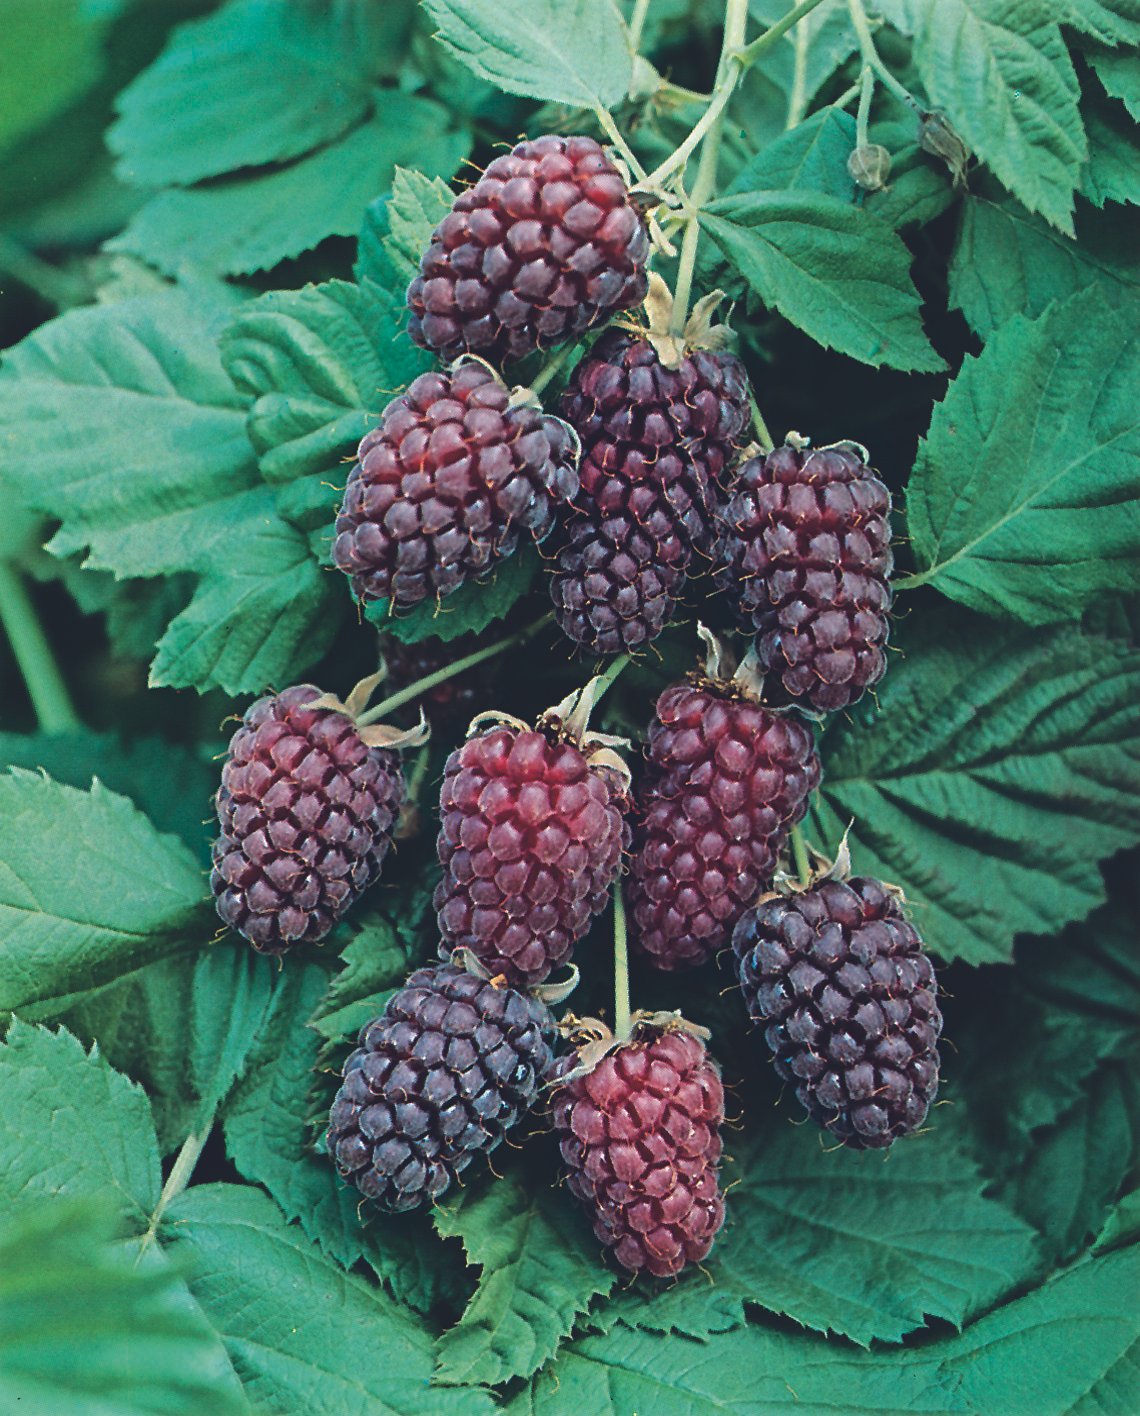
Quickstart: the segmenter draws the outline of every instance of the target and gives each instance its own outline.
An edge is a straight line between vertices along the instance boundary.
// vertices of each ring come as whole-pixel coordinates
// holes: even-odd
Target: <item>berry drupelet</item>
[[[337,519],[333,556],[336,566],[351,578],[355,595],[365,603],[389,597],[396,606],[411,606],[429,597],[446,596],[469,579],[484,577],[516,548],[523,532],[540,541],[552,530],[557,505],[573,496],[577,487],[572,436],[564,425],[528,401],[515,399],[490,368],[474,359],[450,370],[423,374],[385,408],[380,424],[362,440]]]
[[[264,953],[279,954],[298,943],[320,941],[379,873],[406,790],[398,751],[369,745],[347,713],[309,706],[322,695],[313,685],[298,685],[252,704],[231,740],[216,801],[221,833],[214,845],[211,884],[219,916]]]
[[[891,592],[888,578],[892,568],[889,490],[867,464],[865,451],[849,443],[814,450],[791,433],[787,445],[742,464],[724,515],[722,532],[715,553],[718,585],[726,594],[740,628],[755,636],[758,659],[789,695],[825,712],[853,705],[885,673]]]
[[[437,227],[407,293],[412,340],[448,359],[468,350],[494,361],[521,356],[574,339],[610,314],[639,305],[646,293],[645,263],[649,252],[648,233],[619,171],[593,138],[549,135],[518,143],[510,153],[495,158],[476,182],[456,198],[451,211]]]
[[[915,928],[905,917],[897,893],[875,879],[860,877],[845,880],[827,879],[805,890],[768,898],[742,917],[732,938],[741,986],[751,1018],[763,1024],[778,1074],[794,1085],[799,1101],[816,1122],[852,1148],[883,1148],[922,1125],[938,1091],[940,1018],[934,970]]]
[[[438,1199],[478,1153],[489,1154],[537,1099],[542,1081],[552,1065],[553,1018],[544,1002],[446,963],[415,971],[389,1001],[383,1014],[362,1028],[358,1047],[344,1063],[343,1081],[331,1109],[326,1145],[339,1171],[366,1197],[388,1210],[404,1211]]]

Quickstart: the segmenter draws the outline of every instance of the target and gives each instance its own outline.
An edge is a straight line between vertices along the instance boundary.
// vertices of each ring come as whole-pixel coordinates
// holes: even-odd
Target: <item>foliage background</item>
[[[847,4],[826,0],[750,69],[728,109],[718,197],[704,210],[700,284],[728,287],[752,380],[771,428],[865,442],[903,507],[897,655],[878,696],[827,727],[812,837],[832,848],[850,819],[856,867],[904,884],[947,987],[944,1100],[926,1133],[883,1157],[829,1152],[779,1095],[724,973],[683,989],[686,1012],[712,1027],[740,1119],[729,1145],[730,1221],[705,1272],[663,1289],[617,1281],[554,1175],[550,1142],[534,1135],[428,1216],[361,1221],[319,1150],[319,1122],[351,1035],[435,942],[430,938],[431,826],[326,948],[275,965],[216,932],[203,881],[222,718],[264,688],[310,677],[338,691],[375,666],[376,642],[326,562],[344,460],[391,392],[426,365],[401,332],[402,288],[452,177],[522,132],[594,126],[593,104],[608,104],[648,166],[668,155],[702,111],[675,91],[628,99],[632,69],[623,18],[610,0],[295,0],[8,0],[0,78],[0,605],[11,640],[0,637],[0,1012],[13,1016],[0,1047],[0,1405],[27,1411],[282,1413],[825,1412],[1132,1413],[1140,1403],[1136,878],[1140,833],[1140,548],[1136,236],[1140,7],[1132,0],[880,0],[875,44],[892,74],[947,115],[977,157],[963,188],[920,144],[913,114],[880,88],[870,133],[895,155],[889,188],[860,195],[845,172],[855,133],[849,91],[863,62]],[[446,609],[381,623],[401,638],[495,635],[542,612],[541,564],[531,555]],[[641,50],[675,84],[708,91],[720,43],[721,6],[704,0],[652,0]],[[586,677],[552,635],[499,667],[489,700],[525,714]],[[642,733],[652,693],[692,661],[690,616],[607,699],[610,727]],[[606,1006],[606,929],[581,950],[587,1005]],[[635,1001],[676,1007],[676,982],[635,971]],[[750,38],[783,15],[783,0],[752,0]]]

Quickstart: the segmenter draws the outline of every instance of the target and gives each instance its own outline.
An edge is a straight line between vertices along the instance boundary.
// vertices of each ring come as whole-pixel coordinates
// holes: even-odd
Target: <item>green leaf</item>
[[[735,1173],[743,1182],[730,1190],[727,1226],[706,1264],[714,1281],[692,1274],[666,1293],[618,1304],[618,1317],[632,1325],[704,1335],[744,1322],[746,1304],[757,1303],[806,1327],[841,1333],[864,1347],[874,1340],[897,1341],[933,1316],[960,1326],[1001,1299],[1038,1267],[1034,1230],[1009,1209],[983,1196],[984,1179],[963,1145],[933,1120],[930,1131],[895,1147],[886,1165],[881,1155],[822,1149],[813,1130],[788,1124],[786,1111],[763,1125],[750,1116],[748,1140],[733,1145]],[[759,1036],[750,1039],[758,1059],[765,1046]]]
[[[1140,67],[1137,63],[1135,54],[1130,50],[1117,52],[1093,50],[1086,55],[1101,83],[1109,95],[1122,101],[1133,119],[1140,123]]]
[[[467,1189],[454,1202],[449,1195],[436,1208],[434,1218],[440,1235],[461,1238],[469,1262],[483,1266],[479,1283],[459,1323],[439,1339],[437,1380],[451,1385],[497,1385],[517,1377],[529,1377],[553,1356],[558,1346],[597,1295],[611,1291],[615,1275],[600,1264],[584,1222],[575,1225],[568,1198],[537,1182],[530,1192],[516,1177],[507,1177],[481,1190]]]
[[[6,1223],[0,1231],[0,1407],[9,1412],[38,1416],[161,1416],[165,1413],[192,1412],[197,1416],[237,1416],[249,1410],[227,1356],[175,1271],[160,1261],[137,1267],[131,1254],[112,1243],[115,1228],[90,1200],[68,1203],[57,1201]]]
[[[418,270],[420,258],[429,245],[434,229],[450,211],[455,199],[453,190],[439,178],[432,179],[419,172],[396,168],[392,193],[387,205],[389,231],[385,243],[389,259],[410,281]]]
[[[361,41],[359,7],[284,6],[274,0],[246,0],[176,29],[161,56],[120,94],[116,104],[120,117],[107,133],[110,149],[119,157],[118,176],[138,186],[187,185],[240,168],[290,159],[337,138],[371,110],[376,56]]]
[[[93,992],[182,947],[199,926],[204,883],[198,863],[182,843],[160,834],[132,804],[96,783],[85,793],[26,771],[15,769],[0,778],[0,1012],[18,1010],[31,1019],[56,1015]]]
[[[1105,1251],[1133,1241],[1140,1237],[1140,1188],[1135,1188],[1123,1197],[1111,1212],[1105,1225],[1094,1246],[1094,1251]]]
[[[161,638],[151,683],[242,692],[291,676],[319,656],[337,621],[327,610],[334,593],[300,533],[277,516],[270,489],[260,485],[245,427],[244,403],[221,366],[211,322],[229,311],[187,291],[175,291],[74,311],[48,324],[7,354],[0,372],[0,471],[27,503],[63,522],[50,548],[61,556],[89,549],[87,565],[123,576],[151,577],[189,571],[200,577],[193,598]],[[63,401],[70,411],[67,420],[56,416]]]
[[[1074,618],[1098,595],[1119,589],[1140,567],[1140,412],[1134,394],[1140,374],[1140,351],[1134,310],[1112,311],[1100,291],[1090,291],[1052,307],[1036,323],[1014,316],[995,334],[979,359],[968,359],[935,412],[907,490],[907,519],[920,581],[983,613],[1043,624]]]
[[[248,176],[237,175],[202,187],[158,192],[108,245],[108,249],[135,253],[170,275],[192,265],[220,275],[244,274],[270,268],[286,258],[298,256],[331,235],[355,236],[366,204],[390,186],[396,166],[414,164],[432,174],[450,176],[470,149],[468,133],[450,128],[447,110],[424,97],[385,90],[374,117],[331,144],[284,167]]]
[[[974,963],[1008,961],[1015,933],[1051,933],[1063,922],[1084,918],[1105,896],[1095,862],[1140,837],[1140,654],[1069,628],[1044,636],[1031,631],[1006,629],[946,608],[915,617],[877,694],[879,711],[864,702],[847,722],[832,722],[820,744],[827,771],[812,821],[816,844],[833,851],[852,819],[851,849],[856,869],[902,885],[926,944],[940,956]]]
[[[255,1188],[230,1185],[202,1185],[183,1193],[167,1210],[163,1234],[174,1257],[191,1264],[191,1290],[224,1342],[249,1397],[259,1409],[329,1416],[491,1416],[495,1408],[489,1395],[473,1389],[452,1391],[428,1386],[432,1368],[431,1334],[420,1320],[377,1289],[331,1262]]]
[[[1089,152],[1078,108],[1079,85],[1053,11],[1030,0],[925,0],[915,40],[914,58],[933,106],[944,110],[961,136],[1012,193],[1032,212],[1039,212],[1057,228],[1072,234],[1073,192]]]
[[[374,286],[334,281],[296,291],[273,291],[243,306],[221,336],[222,361],[238,389],[252,400],[248,418],[249,437],[258,451],[262,477],[277,490],[279,510],[287,519],[308,529],[326,527],[330,535],[346,472],[344,464],[392,394],[430,366],[430,358],[415,348],[398,323],[396,299]]]
[[[1058,21],[1106,44],[1140,45],[1140,3],[1136,0],[1066,0],[1059,8]]]
[[[590,109],[618,104],[625,96],[632,81],[632,59],[628,33],[614,0],[424,0],[425,7],[438,28],[436,37],[448,51],[480,77],[513,94]]]
[[[541,1373],[505,1406],[511,1416],[560,1416],[570,1405],[593,1416],[625,1416],[634,1410],[670,1416],[722,1411],[775,1416],[905,1416],[909,1414],[974,1416],[1092,1416],[1092,1412],[1130,1412],[1140,1320],[1133,1295],[1140,1280],[1140,1245],[1074,1267],[1027,1296],[1003,1305],[959,1334],[901,1352],[877,1347],[865,1352],[837,1342],[753,1324],[699,1343],[631,1330],[619,1324],[606,1335],[587,1337],[566,1348],[559,1363]]]
[[[735,175],[725,192],[727,196],[762,191],[805,191],[822,193],[849,204],[854,202],[855,188],[847,169],[847,160],[855,145],[855,119],[842,110],[826,108],[812,115],[754,155]]]
[[[217,823],[202,824],[217,784],[217,767],[197,751],[157,738],[138,738],[128,741],[112,734],[76,733],[58,735],[39,733],[27,735],[0,733],[0,764],[45,772],[63,785],[86,789],[94,776],[111,791],[131,800],[161,832],[177,835],[203,859]]]
[[[477,634],[508,614],[515,604],[529,591],[539,569],[539,556],[531,547],[525,545],[509,557],[497,562],[488,580],[468,582],[439,602],[425,601],[408,611],[392,610],[389,600],[372,601],[364,609],[366,619],[382,631],[405,643],[413,643],[432,637],[448,642],[467,634]]]
[[[776,56],[770,50],[764,57],[765,71],[775,71],[776,82],[788,92],[787,122],[795,132],[794,120],[800,120],[822,87],[851,56],[857,48],[857,40],[851,25],[846,0],[825,0],[805,16],[778,42]],[[749,11],[764,29],[784,18],[790,7],[784,0],[750,0]],[[791,55],[791,62],[782,61],[782,50]]]
[[[1131,215],[1113,210],[1101,214],[1081,205],[1077,214],[1077,241],[1064,236],[1010,198],[980,191],[965,196],[949,271],[949,301],[962,310],[973,329],[984,339],[1016,315],[1036,318],[1051,303],[1094,285],[1113,309],[1140,294],[1140,267],[1131,233]]]
[[[328,977],[323,967],[311,962],[288,973],[248,1057],[245,1074],[226,1104],[224,1120],[227,1151],[244,1177],[264,1184],[290,1220],[299,1218],[304,1232],[347,1269],[363,1256],[398,1299],[425,1313],[457,1287],[456,1262],[433,1238],[426,1216],[361,1212],[359,1193],[340,1180],[329,1157],[316,1149],[316,1138],[322,1133],[335,1082],[331,1077],[315,1096],[321,1039],[306,1023],[323,997]],[[353,1046],[349,1043],[337,1048],[334,1064],[338,1068]]]
[[[80,0],[9,0],[4,13],[4,47],[10,62],[4,65],[4,80],[0,87],[0,153],[7,149],[77,101],[99,78],[105,65],[101,51],[104,26],[93,24],[83,15]]]
[[[1140,1160],[1140,1091],[1135,1082],[1136,1053],[1123,1063],[1099,1068],[1078,1101],[1048,1130],[1036,1134],[1022,1167],[1001,1186],[1000,1197],[1040,1231],[1049,1259],[1056,1264],[1073,1259],[1102,1228],[1117,1197]]]
[[[383,1009],[379,1001],[401,984],[423,949],[424,939],[431,927],[421,927],[430,908],[431,886],[425,890],[411,893],[411,899],[401,891],[400,903],[408,913],[396,924],[398,906],[389,906],[388,917],[378,911],[356,917],[356,934],[341,951],[342,969],[334,976],[308,1024],[326,1040],[339,1040],[355,1036],[363,1026]]]
[[[0,1050],[0,1155],[0,1190],[6,1211],[40,1210],[55,1197],[103,1196],[137,1233],[144,1229],[159,1199],[162,1182],[149,1102],[144,1092],[110,1067],[94,1048],[87,1054],[78,1040],[66,1032],[28,1025],[15,1019]]]
[[[943,362],[927,342],[920,319],[920,299],[909,277],[910,253],[891,228],[855,207],[820,193],[759,192],[722,198],[703,208],[700,220],[729,261],[756,294],[819,343],[871,365],[923,371],[941,370]]]
[[[1085,85],[1082,109],[1089,140],[1089,160],[1082,179],[1081,194],[1101,208],[1109,201],[1140,204],[1140,148],[1137,126],[1121,103],[1109,97],[1094,78]]]

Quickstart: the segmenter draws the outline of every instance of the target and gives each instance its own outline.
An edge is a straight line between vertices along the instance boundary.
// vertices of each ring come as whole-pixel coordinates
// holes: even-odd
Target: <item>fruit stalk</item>
[[[383,720],[393,712],[451,678],[462,673],[516,645],[520,645],[554,619],[553,613],[548,613],[521,631],[474,652],[420,679],[387,698],[357,719],[357,726],[363,727]]]
[[[11,564],[0,562],[0,619],[23,678],[41,729],[46,733],[55,734],[76,731],[82,726],[22,578]]]
[[[800,826],[796,825],[791,828],[791,842],[796,869],[800,885],[805,888],[810,887],[812,872],[804,835]]]
[[[848,0],[848,9],[864,63],[899,100],[916,112],[921,111],[920,106],[906,88],[887,68],[878,53],[864,5],[862,0]]]
[[[620,876],[613,886],[614,902],[614,1033],[620,1039],[628,1038],[631,1030],[631,1018],[626,915]]]

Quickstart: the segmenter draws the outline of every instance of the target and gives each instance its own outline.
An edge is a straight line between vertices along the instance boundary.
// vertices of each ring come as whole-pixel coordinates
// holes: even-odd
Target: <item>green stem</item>
[[[734,56],[745,36],[748,10],[747,0],[727,0],[721,53],[717,72],[714,99],[706,113],[690,135],[690,140],[708,119],[705,130],[697,140],[702,143],[697,175],[689,200],[689,213],[683,239],[675,286],[672,325],[673,334],[681,334],[687,319],[700,234],[700,210],[714,193],[724,112],[741,70]]]
[[[608,691],[621,673],[631,661],[631,654],[623,653],[615,659],[600,677],[600,682],[593,701],[595,706]]]
[[[420,679],[382,701],[357,719],[357,725],[362,727],[380,721],[401,707],[453,677],[525,641],[554,619],[554,614],[550,612],[524,629],[493,644],[470,654]]]
[[[887,68],[878,54],[868,18],[862,0],[848,0],[848,8],[864,63],[900,101],[920,113],[921,107],[905,87]]]
[[[770,452],[775,445],[761,412],[754,394],[750,388],[749,397],[752,420],[757,439],[765,453]]]
[[[865,147],[869,141],[869,118],[874,86],[874,73],[870,65],[865,65],[862,71],[860,82],[860,94],[856,117],[856,147]]]
[[[631,52],[636,55],[640,50],[644,29],[649,7],[650,0],[636,0],[629,27]]]
[[[823,0],[800,0],[802,1],[749,45],[738,48],[735,58],[743,68],[750,67],[759,57],[802,19],[820,4]]]
[[[25,683],[41,729],[47,733],[64,733],[78,730],[82,726],[22,578],[13,566],[0,561],[0,619]]]
[[[614,905],[614,1033],[621,1041],[629,1037],[631,1026],[631,1018],[626,916],[620,877],[613,887]]]
[[[532,392],[536,394],[541,394],[579,346],[572,342],[563,346],[548,362],[531,382],[529,386]]]
[[[622,134],[609,110],[599,105],[593,111],[612,145],[617,148],[630,170],[640,183],[646,178],[645,169]]]
[[[791,841],[795,863],[800,885],[805,888],[810,887],[812,871],[805,840],[801,828],[797,825],[792,828],[791,835]]]
[[[891,579],[891,587],[893,591],[907,591],[918,588],[928,583],[932,575],[932,571],[927,571]]]
[[[431,750],[431,743],[425,743],[418,751],[408,783],[406,800],[410,805],[417,802],[429,769]]]
[[[140,1261],[146,1248],[155,1238],[163,1215],[172,1201],[185,1190],[190,1180],[213,1126],[212,1115],[201,1130],[187,1137],[176,1158],[145,1233],[141,1238],[136,1263]]]
[[[702,92],[679,85],[670,80],[662,79],[657,92],[662,96],[688,102],[707,104],[711,99],[712,95],[706,92]]]
[[[87,297],[87,290],[81,282],[43,260],[10,237],[0,234],[0,274],[6,274],[32,291],[57,309],[64,309],[79,303]]]
[[[851,85],[838,96],[830,106],[837,110],[845,109],[861,92],[861,82],[857,82]]]
[[[793,80],[789,97],[785,126],[785,132],[793,129],[802,121],[806,108],[806,95],[807,63],[810,47],[810,32],[805,25],[796,29],[793,37],[794,55]]]

